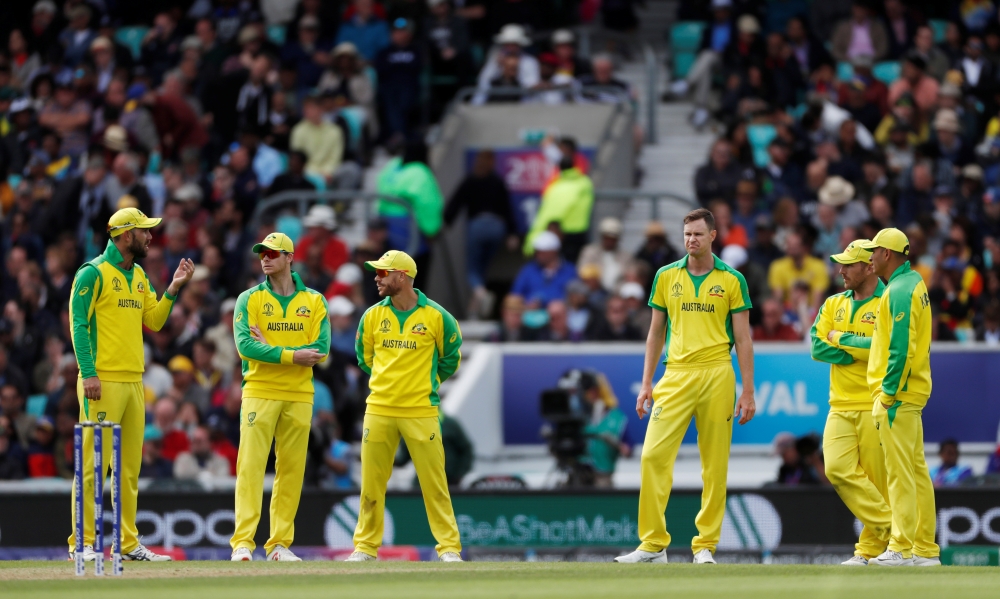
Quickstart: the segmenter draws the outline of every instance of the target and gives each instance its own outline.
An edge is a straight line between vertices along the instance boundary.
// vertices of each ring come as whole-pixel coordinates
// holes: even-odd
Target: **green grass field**
[[[994,599],[1000,595],[1000,567],[953,567],[886,569],[827,566],[730,565],[696,566],[689,564],[651,565],[620,565],[608,563],[474,563],[456,564],[384,562],[364,564],[305,562],[300,564],[204,562],[185,562],[165,564],[127,564],[122,579],[75,578],[69,562],[0,562],[0,597],[33,598],[54,597],[80,599],[97,598],[157,599],[187,597],[266,599],[285,597],[305,598],[416,599],[501,598],[508,599],[688,597],[703,599],[818,599],[848,597],[853,599],[903,597],[907,599],[931,598]]]

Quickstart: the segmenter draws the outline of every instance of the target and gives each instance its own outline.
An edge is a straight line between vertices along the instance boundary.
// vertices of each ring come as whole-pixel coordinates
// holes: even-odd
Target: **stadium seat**
[[[140,58],[141,52],[141,43],[148,30],[148,27],[137,26],[121,27],[115,33],[115,40],[129,48],[136,59]]]
[[[673,70],[671,76],[673,80],[684,78],[690,70],[696,58],[695,52],[685,51],[675,51],[672,56],[672,64]]]
[[[293,244],[298,242],[302,236],[304,231],[304,227],[301,220],[297,216],[288,214],[283,214],[276,219],[275,224],[275,230],[285,234],[292,240]]]
[[[853,76],[853,66],[848,62],[838,62],[837,64],[836,77],[841,81],[849,81]]]
[[[941,19],[930,19],[928,23],[932,30],[934,35],[934,42],[939,43],[945,40],[945,38],[948,21]]]
[[[887,85],[890,85],[900,78],[901,66],[899,62],[893,61],[887,61],[875,64],[873,68],[873,76]]]
[[[44,416],[48,400],[48,396],[44,394],[35,394],[27,397],[24,410],[28,414],[36,418]]]
[[[757,167],[762,168],[766,166],[770,160],[767,149],[769,144],[777,136],[777,130],[773,125],[767,124],[750,125],[747,129],[747,135],[753,152],[754,162]]]
[[[671,28],[670,33],[670,47],[674,52],[681,51],[688,51],[693,52],[697,51],[701,43],[702,33],[706,26],[704,22],[690,21],[683,21],[674,24]]]
[[[279,25],[269,25],[267,28],[267,37],[278,46],[284,45],[286,38],[286,27],[283,25]]]

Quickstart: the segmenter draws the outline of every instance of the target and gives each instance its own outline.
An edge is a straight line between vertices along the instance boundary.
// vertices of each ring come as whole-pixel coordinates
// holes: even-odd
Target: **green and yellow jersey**
[[[296,290],[290,297],[276,294],[269,280],[240,294],[234,315],[234,336],[242,364],[244,397],[313,403],[314,394],[312,368],[293,364],[294,350],[313,349],[325,355],[330,353],[330,329],[326,299],[321,294],[305,286],[298,274],[292,272]],[[250,326],[257,326],[266,343],[261,343],[253,339],[250,332]]]
[[[129,271],[118,266],[125,259],[110,240],[104,253],[80,267],[75,275],[69,307],[72,341],[82,379],[96,376],[102,381],[129,383],[141,382],[144,371],[143,326],[155,331],[160,330],[169,317],[175,298],[166,294],[159,300],[143,269],[136,263]]]
[[[921,276],[911,269],[910,263],[906,262],[892,274],[879,301],[867,372],[867,379],[871,396],[878,400],[880,393],[888,397],[880,400],[887,404],[894,400],[925,406],[928,400],[932,389],[929,352],[932,332],[932,316],[927,289]]]
[[[462,338],[458,323],[450,313],[416,289],[418,299],[416,306],[408,312],[397,311],[388,297],[368,309],[360,321],[356,337],[356,350],[359,366],[371,376],[369,384],[370,394],[367,399],[367,413],[381,416],[422,418],[438,416],[439,395],[438,390],[440,384],[456,372],[460,363]]]
[[[820,308],[811,331],[811,353],[814,360],[831,364],[829,403],[832,411],[866,411],[872,409],[872,398],[868,385],[867,373],[870,350],[879,301],[885,290],[885,285],[879,280],[872,296],[864,300],[856,300],[853,291],[849,290],[829,297]],[[827,339],[829,333],[834,330],[838,331],[833,341]]]
[[[672,366],[711,366],[731,362],[730,353],[735,341],[732,324],[732,314],[752,308],[744,276],[714,256],[714,270],[699,276],[692,275],[687,268],[688,256],[681,260],[663,267],[655,274],[648,305],[667,314],[666,349],[665,365]]]

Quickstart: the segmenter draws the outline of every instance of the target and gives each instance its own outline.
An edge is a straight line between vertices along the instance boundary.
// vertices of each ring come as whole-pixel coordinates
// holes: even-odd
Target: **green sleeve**
[[[872,341],[872,337],[867,337],[850,333],[842,333],[839,338],[838,344],[841,346],[870,350]]]
[[[371,369],[374,359],[374,351],[373,342],[368,338],[369,334],[365,329],[365,324],[367,316],[367,311],[360,320],[356,337],[355,348],[359,367],[367,374],[371,375]]]
[[[419,230],[425,236],[432,237],[438,234],[441,228],[444,203],[440,189],[431,171],[427,168],[419,188],[414,206],[415,215]]]
[[[252,317],[247,308],[250,292],[245,292],[239,296],[235,312],[233,325],[235,341],[239,354],[242,359],[274,364],[290,364],[292,352],[281,347],[274,347],[254,340],[250,333],[250,327],[256,324],[256,316]]]
[[[830,344],[826,337],[832,329],[832,323],[826,310],[826,303],[820,308],[810,332],[811,342],[811,355],[814,360],[832,364],[845,365],[853,363],[854,359],[849,353]]]
[[[96,338],[96,330],[91,330],[92,323],[89,318],[90,308],[96,300],[99,272],[97,268],[87,264],[79,270],[74,281],[71,295],[72,333],[73,346],[81,378],[91,378],[97,376],[92,338]],[[96,321],[92,326],[96,327]]]
[[[442,382],[451,377],[457,370],[460,364],[461,356],[462,335],[457,322],[451,314],[440,308],[443,321],[443,327],[441,349],[441,356],[438,361],[438,376]]]
[[[897,289],[892,287],[889,292],[889,308],[888,323],[890,327],[890,337],[888,351],[887,369],[882,382],[882,389],[885,395],[895,396],[902,385],[904,380],[907,375],[911,336],[910,331],[913,288],[913,284]]]

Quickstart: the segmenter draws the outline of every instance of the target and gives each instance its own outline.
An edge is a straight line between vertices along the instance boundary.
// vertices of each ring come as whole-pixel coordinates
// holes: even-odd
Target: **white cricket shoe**
[[[864,557],[860,555],[856,555],[848,560],[841,563],[841,565],[850,566],[866,566],[869,564],[869,560]]]
[[[253,557],[252,553],[249,548],[241,547],[236,549],[232,552],[231,561],[235,562],[248,561],[253,561]]]
[[[924,557],[918,556],[914,554],[913,559],[913,566],[922,567],[929,567],[940,566],[942,565],[940,560],[938,556],[932,557]]]
[[[293,562],[303,561],[287,548],[280,545],[276,545],[271,552],[267,554],[267,560],[270,561]]]
[[[877,557],[869,560],[869,565],[880,566],[913,566],[914,564],[912,558],[904,558],[902,554],[898,552],[888,549]]]
[[[439,556],[440,561],[445,562],[463,562],[461,555],[455,552],[445,552]]]
[[[94,549],[93,545],[84,545],[83,552],[83,558],[85,562],[92,562],[96,560],[97,553]],[[75,561],[75,550],[69,550],[69,561]]]
[[[638,549],[629,554],[613,558],[616,563],[668,563],[668,559],[666,549],[663,549],[658,552],[649,552]]]
[[[698,564],[717,564],[711,551],[707,549],[703,549],[693,555],[693,563]]]
[[[373,556],[361,551],[355,551],[344,561],[349,562],[359,562],[376,561],[377,557]]]
[[[160,562],[173,561],[171,556],[154,553],[140,543],[133,551],[122,555],[123,560],[130,561],[139,561]]]

